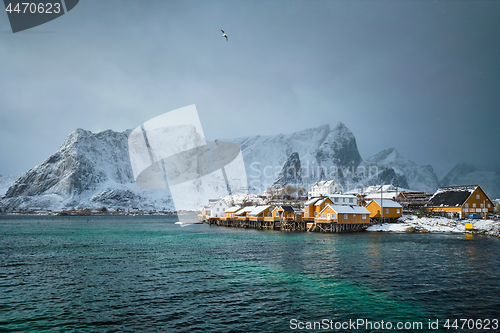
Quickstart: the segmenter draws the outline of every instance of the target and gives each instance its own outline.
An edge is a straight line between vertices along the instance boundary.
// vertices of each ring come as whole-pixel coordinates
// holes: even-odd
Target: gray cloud
[[[79,127],[94,131],[133,128],[156,115],[187,105],[196,104],[207,137],[211,139],[294,131],[327,123],[344,122],[355,134],[361,154],[365,158],[385,148],[396,147],[404,156],[422,164],[432,164],[441,176],[457,162],[467,160],[489,170],[500,170],[499,124],[500,84],[500,3],[489,1],[459,2],[373,1],[170,1],[88,0],[80,3],[70,13],[30,31],[56,31],[51,33],[0,34],[0,141],[0,174],[22,173],[54,152],[69,133]],[[10,30],[6,14],[0,21],[0,31]],[[219,29],[224,29],[230,38],[228,43],[222,37]]]

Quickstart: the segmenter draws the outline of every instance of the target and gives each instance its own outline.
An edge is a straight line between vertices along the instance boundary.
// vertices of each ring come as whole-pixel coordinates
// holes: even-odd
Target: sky
[[[98,132],[109,129],[120,131],[131,129],[160,114],[195,103],[206,135],[209,140],[255,135],[272,135],[343,122],[355,135],[361,156],[365,159],[393,146],[405,157],[420,165],[431,164],[440,179],[458,162],[469,162],[486,171],[500,171],[500,1],[449,1],[233,0],[229,1],[81,0],[73,10],[55,20],[31,29],[13,34],[6,13],[0,13],[0,175],[20,174],[42,162],[57,150],[66,137],[77,128]],[[222,37],[221,28],[228,34],[228,42]]]

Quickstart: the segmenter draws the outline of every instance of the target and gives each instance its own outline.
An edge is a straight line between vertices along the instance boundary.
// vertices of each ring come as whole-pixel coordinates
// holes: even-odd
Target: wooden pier
[[[272,230],[310,232],[326,232],[337,233],[363,231],[371,224],[367,223],[352,223],[348,224],[328,223],[319,223],[293,219],[270,217],[266,217],[258,219],[247,218],[210,218],[205,221],[210,225],[213,225],[227,227],[233,227],[249,229],[264,230]]]

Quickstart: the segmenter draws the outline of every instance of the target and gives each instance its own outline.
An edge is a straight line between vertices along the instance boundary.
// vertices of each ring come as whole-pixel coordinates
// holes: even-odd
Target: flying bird
[[[228,37],[225,33],[224,30],[221,29],[222,33],[222,37],[227,39],[225,40],[228,41]]]

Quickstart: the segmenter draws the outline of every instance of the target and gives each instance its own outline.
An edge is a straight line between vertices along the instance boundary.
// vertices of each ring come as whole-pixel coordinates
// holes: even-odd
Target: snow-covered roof
[[[328,206],[338,214],[370,214],[370,213],[365,207],[354,205],[331,205],[329,204],[325,206],[325,208],[321,211],[323,212]]]
[[[470,196],[478,187],[478,185],[468,185],[464,186],[456,186],[442,187],[437,190],[433,196],[429,199],[428,206],[454,207],[461,206]]]
[[[391,200],[383,199],[382,202],[382,206],[385,208],[402,208],[402,207],[398,202]],[[374,199],[369,202],[376,202],[380,207],[381,205],[381,200],[379,199]]]
[[[334,180],[326,180],[324,181],[317,181],[313,186],[312,184],[312,188],[317,187],[328,187],[334,185],[338,185],[338,183]]]
[[[444,192],[451,192],[449,191],[456,192],[462,192],[462,191],[471,193],[471,194],[477,189],[478,185],[466,185],[462,186],[455,186],[441,187],[434,193],[437,194]]]
[[[350,198],[357,199],[357,196],[352,194],[329,194],[328,197],[332,198],[330,199],[337,198]]]
[[[385,192],[379,193],[381,192],[375,193],[371,193],[367,194],[364,198],[367,200],[374,199],[380,199],[381,195],[383,199],[392,199],[398,196],[399,193],[394,191],[392,192]]]
[[[310,199],[303,204],[306,206],[310,205],[312,204],[319,200],[321,198],[312,198]]]
[[[209,199],[209,203],[208,207],[212,208],[218,203],[222,201],[226,206],[227,206],[226,202],[221,198],[217,199]]]
[[[299,208],[292,208],[294,209],[294,213],[296,214],[300,214],[304,213],[304,210]]]
[[[364,193],[368,193],[379,192],[381,191],[381,188],[383,192],[390,191],[394,191],[396,190],[394,186],[390,184],[388,185],[378,185],[370,186],[365,189]]]
[[[316,206],[320,206],[327,198],[328,197],[321,197],[323,198],[319,198],[321,199],[317,201],[314,205]]]
[[[292,206],[286,205],[279,205],[281,206],[277,206],[273,209],[275,210],[279,210],[277,209],[282,208],[284,212],[285,211],[294,211],[294,208]]]
[[[228,213],[232,213],[237,211],[242,208],[239,206],[234,206],[232,207],[231,207],[224,212]]]
[[[238,216],[243,214],[244,213],[248,213],[252,211],[255,207],[258,207],[256,206],[247,206],[240,210],[234,214]]]
[[[272,207],[269,205],[263,205],[265,206],[260,206],[254,207],[254,209],[247,214],[249,215],[258,215],[270,207]]]

